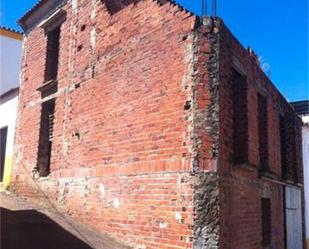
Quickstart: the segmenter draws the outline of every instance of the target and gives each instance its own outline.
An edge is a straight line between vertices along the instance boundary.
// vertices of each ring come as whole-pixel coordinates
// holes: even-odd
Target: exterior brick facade
[[[289,105],[261,70],[253,53],[243,48],[219,18],[199,18],[168,1],[145,0],[141,1],[58,1],[58,6],[49,6],[49,1],[43,0],[20,20],[26,31],[24,46],[19,106],[19,115],[16,132],[14,173],[11,188],[18,193],[35,201],[43,201],[46,197],[61,209],[101,232],[105,232],[137,248],[189,248],[202,249],[211,248],[234,249],[238,248],[255,249],[262,248],[261,198],[270,198],[272,205],[272,248],[284,248],[284,219],[283,204],[283,186],[287,183],[298,186],[302,183],[300,129],[300,122]],[[247,131],[248,159],[241,164],[236,164],[233,160],[233,70],[244,76],[246,80]],[[37,173],[39,152],[42,103],[55,99],[51,156],[50,161],[50,174],[46,177],[39,177]],[[65,19],[60,27],[60,42],[57,81],[45,82],[47,30],[55,21],[46,18],[59,8],[65,13]],[[260,170],[257,102],[259,92],[267,97],[268,137],[268,171]],[[289,147],[295,141],[295,153],[287,156],[287,175],[282,179],[280,145],[280,114],[288,118],[287,133]],[[45,15],[37,16],[40,8]]]

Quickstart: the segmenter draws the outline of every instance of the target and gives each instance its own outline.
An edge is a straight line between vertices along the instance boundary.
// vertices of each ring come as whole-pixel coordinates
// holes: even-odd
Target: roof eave
[[[68,0],[41,0],[35,5],[18,20],[18,25],[23,29],[25,33],[28,33],[35,27],[44,19],[50,15],[55,11],[60,8],[64,6]]]

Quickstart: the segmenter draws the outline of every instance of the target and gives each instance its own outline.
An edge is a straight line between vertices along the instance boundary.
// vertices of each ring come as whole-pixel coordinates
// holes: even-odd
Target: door
[[[7,134],[8,128],[6,127],[0,129],[0,182],[4,181],[3,180],[4,169],[5,163],[6,146],[7,140]]]
[[[286,186],[285,189],[285,204],[286,226],[286,241],[287,249],[303,249],[303,242],[302,219],[301,196],[301,191],[299,188]]]

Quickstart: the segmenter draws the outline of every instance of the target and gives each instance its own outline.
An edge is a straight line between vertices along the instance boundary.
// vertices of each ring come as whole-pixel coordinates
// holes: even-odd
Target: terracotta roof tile
[[[16,30],[15,29],[3,26],[0,26],[0,29],[7,30],[5,31],[13,32],[19,34],[21,34],[22,36],[23,32]]]

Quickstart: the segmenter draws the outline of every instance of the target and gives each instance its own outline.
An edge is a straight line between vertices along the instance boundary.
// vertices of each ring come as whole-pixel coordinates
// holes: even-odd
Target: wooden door
[[[302,222],[302,218],[301,195],[301,191],[299,188],[286,186],[285,189],[285,204],[286,226],[286,239],[287,249],[303,249],[303,239]]]

